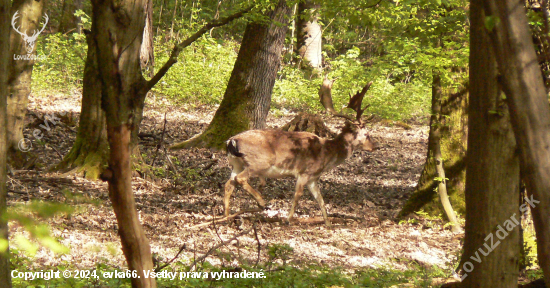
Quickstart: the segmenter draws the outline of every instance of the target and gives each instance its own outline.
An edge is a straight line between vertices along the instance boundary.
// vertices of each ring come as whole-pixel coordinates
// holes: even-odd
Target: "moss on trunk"
[[[444,91],[441,112],[440,142],[441,152],[443,156],[447,182],[447,190],[451,204],[454,210],[460,214],[464,215],[465,211],[464,189],[465,187],[465,162],[467,131],[467,88],[461,86],[456,93],[449,93]],[[433,190],[437,187],[438,182],[434,180],[437,176],[434,154],[434,149],[433,145],[429,145],[425,164],[420,177],[417,187],[400,212],[398,217],[403,217],[411,213],[421,210],[421,209],[431,215],[445,214],[441,205],[438,194]],[[434,129],[434,125],[431,125],[430,130]],[[430,144],[433,139],[429,139]]]

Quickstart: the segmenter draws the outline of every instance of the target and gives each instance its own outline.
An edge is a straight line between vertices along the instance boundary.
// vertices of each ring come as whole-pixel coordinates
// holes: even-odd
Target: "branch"
[[[242,236],[247,234],[252,231],[256,227],[256,223],[253,223],[253,227],[236,235],[230,239],[226,241],[224,241],[215,246],[214,246],[208,250],[205,254],[194,261],[193,262],[190,266],[188,271],[191,271],[197,263],[202,261],[207,258],[210,254],[219,248],[228,244]]]
[[[232,21],[241,17],[245,14],[252,10],[253,6],[247,8],[238,12],[227,17],[212,21],[204,25],[201,29],[191,36],[179,44],[174,46],[169,59],[151,79],[146,83],[145,88],[145,93],[149,91],[153,87],[154,87],[173,65],[177,62],[177,58],[182,50],[191,44],[208,31],[213,28],[225,25]]]
[[[207,222],[195,225],[187,228],[188,229],[193,229],[210,225],[210,224],[217,223],[225,222],[226,221],[234,218],[240,215],[247,213],[251,213],[260,212],[264,210],[259,208],[257,209],[251,209],[243,210],[229,216],[216,219],[213,218],[211,222]]]

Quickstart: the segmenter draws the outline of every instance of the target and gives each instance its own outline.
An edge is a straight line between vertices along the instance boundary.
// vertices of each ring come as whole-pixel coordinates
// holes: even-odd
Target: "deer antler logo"
[[[43,32],[48,22],[49,18],[47,14],[46,13],[44,17],[45,21],[41,30],[39,31],[35,30],[31,37],[26,34],[27,30],[23,32],[20,31],[21,26],[17,27],[16,26],[16,21],[19,17],[18,12],[20,11],[16,11],[12,18],[12,23],[11,21],[12,26],[17,33],[21,35],[25,43],[25,47],[29,55],[33,52],[38,35],[42,32]]]

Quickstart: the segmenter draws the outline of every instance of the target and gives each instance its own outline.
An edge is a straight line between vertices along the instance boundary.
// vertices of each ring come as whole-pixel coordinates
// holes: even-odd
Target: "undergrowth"
[[[364,101],[364,105],[369,104],[368,113],[373,113],[387,119],[398,120],[406,120],[421,117],[428,114],[430,95],[430,89],[423,81],[397,82],[380,73],[380,69],[359,59],[359,48],[353,47],[343,54],[332,59],[326,58],[327,67],[325,71],[331,79],[337,79],[333,86],[332,93],[336,110],[340,111],[349,99],[349,94],[354,94],[370,81],[374,82]],[[155,98],[164,97],[173,103],[180,104],[183,109],[192,109],[198,106],[219,104],[222,99],[239,50],[239,43],[232,39],[214,38],[206,34],[182,51],[177,62],[152,90]],[[84,63],[86,58],[87,44],[83,34],[72,33],[67,35],[59,34],[45,35],[37,45],[38,55],[46,55],[46,59],[36,62],[33,72],[32,89],[36,95],[48,95],[54,93],[70,94],[82,90]],[[281,66],[272,94],[272,113],[279,115],[283,111],[293,110],[317,113],[323,109],[319,102],[318,91],[323,77],[310,78],[311,73],[305,72],[288,63]],[[162,35],[155,38],[155,72],[167,61],[175,42],[173,40],[166,42]],[[192,31],[182,32],[181,40]]]
[[[313,264],[296,266],[290,264],[277,266],[261,264],[256,267],[242,266],[237,268],[227,267],[216,267],[207,262],[197,266],[195,273],[187,273],[190,267],[188,263],[177,262],[172,264],[168,269],[162,269],[168,272],[176,272],[174,279],[169,279],[167,274],[156,277],[158,287],[310,287],[389,287],[403,283],[410,283],[417,287],[436,287],[431,285],[433,278],[445,276],[443,271],[435,266],[427,269],[417,265],[410,268],[413,269],[403,271],[385,268],[364,268],[351,272],[338,268]],[[98,264],[92,269],[80,269],[73,264],[66,263],[53,267],[41,267],[35,270],[29,269],[33,265],[33,260],[12,249],[11,261],[13,270],[17,272],[60,271],[60,278],[26,280],[15,276],[12,280],[14,288],[21,287],[131,287],[130,278],[115,278],[113,273],[127,271],[122,269],[105,264]],[[257,272],[256,276],[265,276],[265,278],[224,278],[214,272],[224,272],[242,275],[243,272]],[[71,277],[65,278],[61,275],[65,271],[71,271]],[[73,277],[78,273],[82,276],[79,278]]]

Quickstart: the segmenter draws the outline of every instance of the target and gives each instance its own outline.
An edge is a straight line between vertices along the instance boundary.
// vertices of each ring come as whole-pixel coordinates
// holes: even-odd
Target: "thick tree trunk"
[[[516,152],[516,146],[508,112],[503,95],[497,85],[497,67],[484,24],[485,16],[482,12],[482,0],[472,0],[471,4],[470,97],[468,143],[466,183],[466,220],[464,248],[460,266],[463,271],[461,287],[506,288],[517,287],[519,251],[519,228],[520,214],[517,194],[519,190],[519,158]]]
[[[546,280],[550,279],[550,132],[550,110],[548,106],[548,96],[543,81],[529,29],[525,8],[516,1],[508,0],[502,1],[484,0],[484,6],[487,16],[499,19],[490,33],[501,77],[499,82],[506,94],[510,111],[512,123],[521,158],[522,172],[527,189],[528,197],[534,199],[531,211],[536,232],[538,259]]]
[[[7,152],[8,148],[7,135],[7,96],[8,92],[7,85],[7,73],[0,73],[0,215],[3,215],[7,207],[7,189],[6,185],[7,181]],[[10,17],[10,0],[0,0],[0,51],[9,51]],[[11,288],[11,278],[9,258],[9,251],[0,252],[0,282],[4,288]],[[7,222],[0,218],[0,241],[8,241],[8,229]],[[7,53],[0,53],[0,71],[7,71],[10,55]]]
[[[443,167],[447,179],[446,186],[450,202],[454,210],[464,215],[465,211],[464,194],[466,145],[468,121],[467,108],[468,104],[467,97],[468,95],[466,87],[461,87],[454,93],[449,93],[444,89],[441,101],[441,110],[440,114],[436,116],[440,121],[431,121],[428,143],[428,149],[426,157],[426,161],[415,191],[407,201],[398,216],[403,217],[409,214],[422,209],[432,215],[438,215],[444,213],[438,194],[434,189],[440,184],[433,179],[438,176],[435,155],[436,154],[433,136],[434,129],[439,129],[439,149],[444,158]]]
[[[145,26],[143,36],[143,41],[141,45],[140,56],[140,64],[143,72],[151,78],[154,74],[154,49],[153,26],[153,5],[152,0],[147,0],[145,8],[146,13]]]
[[[154,278],[145,278],[143,270],[152,270],[153,266],[149,244],[139,220],[136,209],[131,180],[131,145],[132,131],[137,130],[135,125],[139,125],[134,112],[142,106],[147,90],[143,88],[147,84],[141,73],[140,62],[140,51],[145,21],[145,0],[130,1],[92,0],[93,22],[98,27],[93,36],[95,40],[99,75],[102,85],[102,108],[105,112],[107,123],[107,132],[110,148],[109,168],[102,173],[102,179],[107,180],[109,185],[109,194],[118,222],[123,251],[127,261],[129,270],[136,270],[138,276],[131,279],[133,287],[156,287],[156,282]]]
[[[238,133],[250,129],[261,129],[265,127],[265,122],[270,106],[272,91],[280,63],[281,54],[287,29],[287,18],[290,12],[285,2],[281,0],[273,11],[269,13],[270,19],[284,24],[269,23],[271,24],[249,23],[246,28],[236,62],[226,89],[222,102],[210,124],[204,132],[186,141],[171,147],[173,149],[178,149],[199,146],[220,149],[224,148],[225,140]]]
[[[83,0],[64,0],[63,2],[61,18],[60,19],[58,32],[65,33],[73,32],[80,33],[79,22],[80,24],[80,18],[74,15],[76,11],[82,8]]]
[[[10,47],[9,51],[10,59],[10,63],[8,69],[8,90],[7,109],[8,118],[7,122],[8,128],[8,152],[12,163],[20,165],[24,163],[25,156],[18,148],[18,144],[23,138],[23,131],[28,101],[28,97],[31,92],[31,78],[34,60],[14,59],[17,55],[32,56],[36,55],[36,45],[25,42],[22,35],[10,30]],[[41,23],[43,19],[44,0],[15,0],[12,5],[10,13],[13,16],[17,11],[19,16],[16,22],[19,32],[26,32],[29,36],[35,31],[39,31],[43,27]]]
[[[101,83],[98,73],[97,57],[93,35],[97,25],[92,23],[92,32],[85,30],[88,47],[88,51],[84,70],[83,91],[80,120],[77,135],[73,146],[69,152],[57,166],[56,169],[66,171],[73,173],[81,173],[88,179],[94,180],[98,178],[108,161],[109,149],[107,138],[105,118],[105,114],[101,107]]]
[[[320,25],[317,21],[320,5],[316,4],[311,0],[307,0],[298,2],[297,38],[297,53],[301,58],[303,64],[315,68],[321,68],[322,64],[322,30]]]

